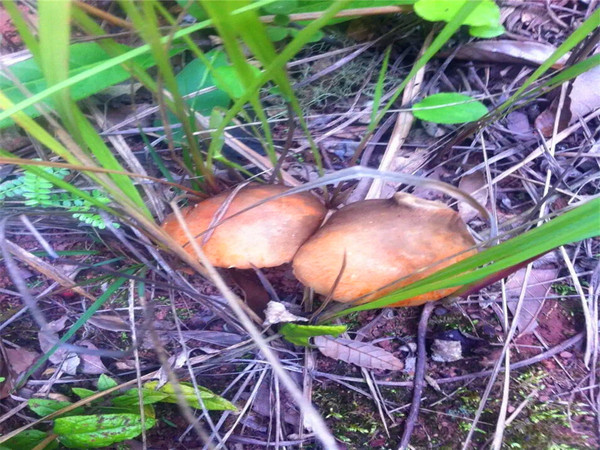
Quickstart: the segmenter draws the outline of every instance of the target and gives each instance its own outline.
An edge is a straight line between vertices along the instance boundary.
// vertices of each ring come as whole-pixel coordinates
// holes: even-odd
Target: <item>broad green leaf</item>
[[[71,86],[71,97],[75,100],[86,98],[108,87],[126,80],[130,77],[129,73],[120,66],[114,66],[102,72],[91,76]],[[70,46],[69,63],[69,78],[91,69],[111,59],[109,55],[96,43],[79,43]],[[31,58],[10,66],[10,70],[29,92],[36,94],[45,90],[47,85],[42,71],[34,60]],[[0,76],[0,89],[15,104],[25,100],[26,96],[9,77]],[[150,55],[140,55],[132,60],[144,68],[148,68],[154,65],[154,61]],[[41,113],[32,106],[24,110],[31,117],[37,117]],[[14,122],[10,119],[0,120],[0,129],[9,126]],[[126,46],[121,46],[124,53],[131,49]],[[47,104],[52,104],[49,100]]]
[[[185,96],[207,88],[215,87],[215,81],[208,67],[199,59],[194,59],[185,66],[176,76],[177,87],[181,95]],[[229,105],[231,100],[226,92],[217,88],[209,92],[189,98],[185,100],[190,109],[204,116],[208,116],[215,107],[220,107],[225,108]],[[205,55],[210,61],[213,67],[216,68],[227,65],[227,61],[225,53],[219,50],[212,50]],[[179,129],[173,129],[173,138],[175,142],[181,142],[184,137],[183,130]],[[171,125],[180,122],[170,110],[167,115]],[[160,125],[160,119],[155,124]],[[193,117],[189,119],[194,121]]]
[[[176,76],[177,86],[181,95],[187,95],[203,89],[215,86],[215,81],[206,66],[198,59],[194,59],[183,68]],[[227,107],[230,102],[227,93],[219,89],[186,100],[191,109],[207,117],[214,107]],[[219,50],[213,50],[205,54],[210,61],[213,67],[218,68],[227,65],[226,54]]]
[[[71,405],[73,403],[66,401],[59,401],[51,399],[36,398],[32,398],[28,400],[28,405],[31,410],[41,417],[43,417],[53,413]],[[72,410],[70,413],[73,414]]]
[[[136,388],[127,391],[122,395],[112,399],[112,404],[116,406],[135,406],[139,405],[139,400],[138,389]],[[160,402],[169,397],[169,394],[151,389],[146,388],[142,388],[143,400],[143,404],[146,405],[155,403]]]
[[[491,38],[499,36],[505,33],[505,28],[500,24],[495,24],[497,25],[471,26],[469,29],[469,34],[474,37],[483,38]]]
[[[459,10],[468,0],[418,0],[414,5],[414,10],[416,14],[426,20],[435,22],[440,21],[450,21]],[[471,14],[464,19],[463,25],[480,26],[494,26],[499,24],[500,18],[500,10],[493,0],[483,0],[474,10]]]
[[[94,448],[105,447],[128,439],[132,439],[138,436],[142,433],[142,424],[140,415],[134,414],[102,414],[100,415],[92,415],[74,416],[56,419],[54,425],[53,432],[59,435],[60,442],[67,447],[72,448]],[[155,425],[156,421],[153,417],[145,417],[145,428],[149,429]]]
[[[278,0],[263,7],[263,9],[267,14],[280,15],[287,15],[295,12],[298,7],[300,2],[297,0]]]
[[[98,390],[101,391],[107,390],[118,385],[118,383],[113,379],[104,374],[101,374],[98,379],[97,386]]]
[[[97,392],[89,389],[74,387],[73,386],[72,391],[72,392],[80,398],[83,399],[91,396],[95,394]]]
[[[279,331],[283,336],[287,340],[293,344],[306,347],[310,345],[309,338],[317,336],[329,335],[335,337],[337,337],[348,329],[346,325],[303,325],[292,323],[286,323],[281,327]]]
[[[284,27],[290,24],[290,19],[288,15],[276,15],[274,18],[273,25]]]
[[[235,406],[227,400],[221,397],[204,387],[198,385],[198,391],[204,405],[207,410],[238,410]],[[199,402],[193,385],[190,383],[179,382],[179,386],[184,397],[190,406],[194,408],[201,409],[202,407]],[[160,401],[176,404],[177,402],[177,398],[174,387],[171,383],[167,383],[157,391],[168,395],[169,396]],[[159,382],[149,382],[144,384],[144,388],[155,390]]]
[[[222,66],[215,70],[218,75],[216,82],[217,86],[224,91],[227,92],[232,99],[237,99],[243,96],[245,92],[245,84],[251,82],[251,80],[241,80],[234,66]],[[260,70],[250,64],[248,66],[255,79],[260,75]]]
[[[199,4],[194,0],[176,0],[178,4],[182,7],[187,7],[187,13],[191,15],[197,19],[201,21],[207,18],[206,14]]]
[[[307,43],[312,43],[320,41],[324,37],[324,33],[320,30],[317,30],[307,41]],[[294,28],[290,28],[290,33],[293,37],[297,36],[300,31],[300,30]]]
[[[13,450],[27,450],[32,449],[35,447],[48,437],[48,433],[38,430],[32,429],[23,431],[16,436],[8,440],[4,443],[6,447],[0,447],[1,448],[7,448]],[[44,450],[53,450],[57,448],[58,444],[56,440],[44,447]]]
[[[289,29],[285,27],[275,26],[270,26],[266,29],[269,39],[273,42],[278,42],[284,39],[289,35],[290,31]]]
[[[107,406],[101,411],[106,414],[131,414],[140,415],[140,408],[138,403],[132,405],[116,406]],[[150,404],[143,405],[145,417],[156,418],[156,413],[154,407]]]
[[[419,119],[431,122],[445,124],[457,124],[475,121],[487,114],[487,108],[480,102],[468,96],[456,93],[439,93],[428,97],[415,104],[412,109],[413,114]]]

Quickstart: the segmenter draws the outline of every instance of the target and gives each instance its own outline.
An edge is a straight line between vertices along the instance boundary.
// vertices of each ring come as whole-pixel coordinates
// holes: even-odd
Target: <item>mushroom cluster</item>
[[[212,264],[218,267],[247,269],[278,266],[292,261],[295,276],[305,285],[340,302],[368,302],[425,277],[475,253],[475,243],[463,221],[455,211],[440,203],[424,200],[409,194],[399,193],[387,200],[365,200],[348,205],[337,211],[319,228],[326,214],[326,209],[316,198],[307,193],[287,195],[244,211],[248,207],[268,198],[286,192],[288,188],[277,185],[249,185],[233,195],[224,193],[182,210],[186,224]],[[168,216],[162,227],[192,255],[193,251],[184,232],[174,216]],[[437,291],[405,300],[393,306],[413,306],[445,297],[456,291],[458,287]]]
[[[398,193],[388,200],[365,200],[348,205],[333,214],[324,226],[302,245],[293,260],[294,274],[302,283],[313,288],[318,293],[329,296],[340,302],[368,302],[423,278],[473,254],[474,241],[460,217],[455,211],[440,203],[424,200],[410,194]],[[459,288],[450,288],[436,291],[399,302],[390,306],[412,306],[446,297]]]

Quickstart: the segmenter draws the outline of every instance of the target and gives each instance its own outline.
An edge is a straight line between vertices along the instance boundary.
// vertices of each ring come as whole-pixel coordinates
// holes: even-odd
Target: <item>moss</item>
[[[376,408],[370,400],[359,394],[333,385],[325,389],[316,389],[313,395],[313,399],[326,420],[336,438],[341,441],[351,445],[351,448],[370,448],[370,442],[384,432]],[[386,436],[386,446],[378,446],[379,449],[395,448],[396,443],[393,439],[389,440]]]

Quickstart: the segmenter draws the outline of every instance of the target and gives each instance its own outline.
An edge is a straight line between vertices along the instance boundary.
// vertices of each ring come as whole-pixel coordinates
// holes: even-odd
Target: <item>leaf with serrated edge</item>
[[[404,366],[403,362],[389,352],[379,347],[372,344],[341,338],[333,338],[322,336],[314,337],[314,343],[322,354],[331,358],[356,365],[368,369],[391,370],[402,370]]]

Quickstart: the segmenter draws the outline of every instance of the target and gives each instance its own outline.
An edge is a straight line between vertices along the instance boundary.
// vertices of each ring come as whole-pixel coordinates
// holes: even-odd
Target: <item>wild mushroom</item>
[[[349,302],[358,300],[363,303],[377,299],[392,291],[423,278],[445,267],[474,254],[475,250],[466,251],[474,246],[474,241],[460,217],[455,211],[438,202],[426,201],[409,194],[399,193],[392,198],[385,200],[367,200],[348,205],[333,214],[325,224],[300,248],[293,261],[294,275],[305,285],[324,295],[330,294],[337,277],[341,275],[331,298],[340,302]],[[397,303],[391,306],[412,306],[439,299],[452,293],[459,288],[449,288],[422,295]],[[433,264],[431,268],[417,272]],[[407,278],[393,283],[403,277]]]
[[[293,194],[264,203],[228,220],[223,220],[269,197],[286,192],[289,188],[279,185],[250,185],[233,194],[223,193],[181,210],[184,219],[192,235],[194,235],[212,264],[217,267],[248,269],[254,267],[260,268],[273,267],[290,262],[301,244],[318,228],[326,213],[324,206],[314,197],[308,193]],[[161,227],[191,254],[195,255],[193,249],[174,215],[169,215]],[[211,226],[219,225],[206,232]]]

